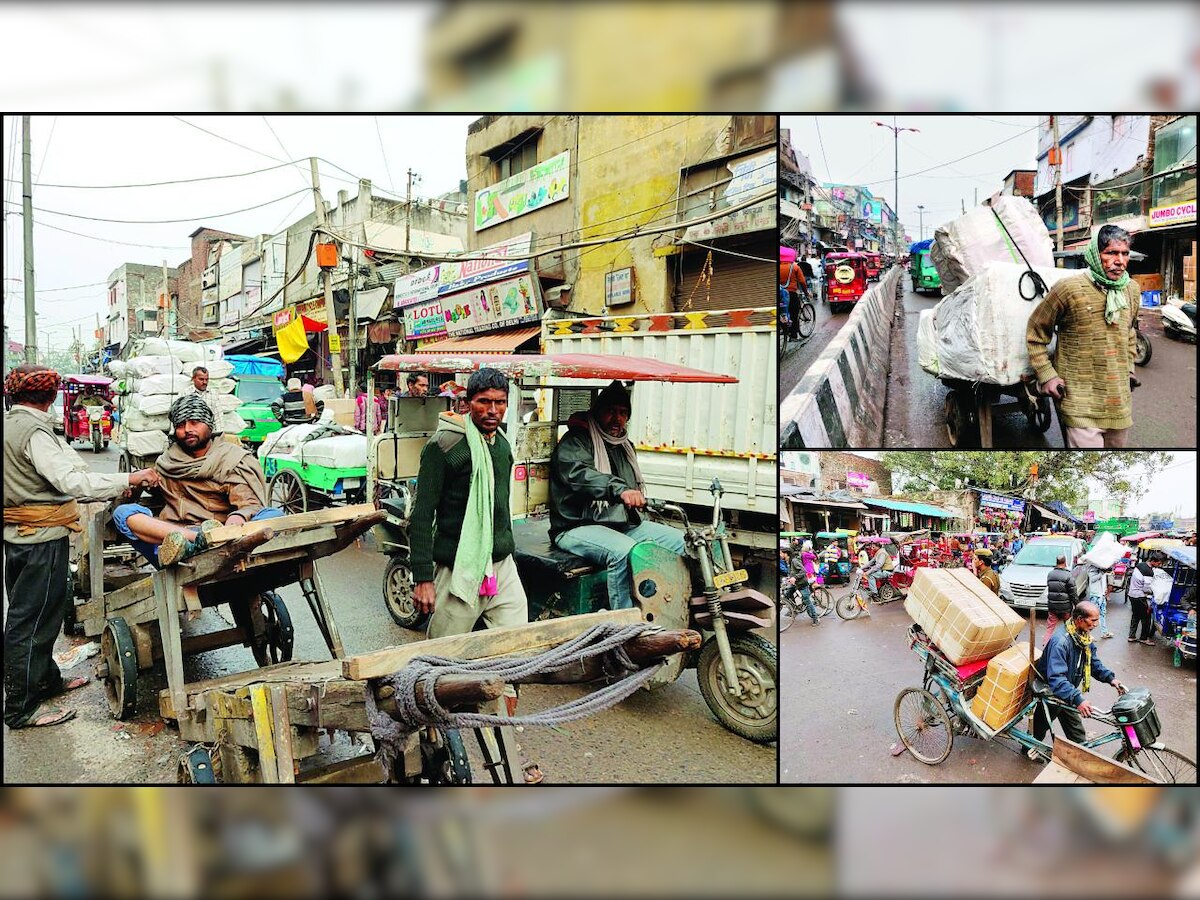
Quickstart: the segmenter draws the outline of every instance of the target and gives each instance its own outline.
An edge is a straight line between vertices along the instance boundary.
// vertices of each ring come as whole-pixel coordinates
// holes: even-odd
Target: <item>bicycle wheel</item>
[[[834,601],[831,592],[825,587],[819,587],[814,589],[812,595],[814,606],[817,611],[818,618],[824,617],[833,611],[834,607]]]
[[[1197,770],[1195,761],[1172,748],[1147,746],[1138,751],[1127,749],[1116,757],[1117,761],[1124,763],[1138,769],[1157,781],[1172,784],[1197,784]]]
[[[806,339],[814,333],[816,325],[816,313],[814,305],[811,302],[805,301],[801,304],[798,314],[797,328],[801,337]]]
[[[789,629],[794,622],[798,614],[798,609],[790,598],[781,597],[778,611],[779,621],[779,631],[781,633]]]
[[[901,691],[894,704],[894,721],[898,736],[906,748],[919,761],[927,765],[937,765],[948,757],[953,743],[953,732],[948,714],[935,696],[927,690],[909,687]]]
[[[861,613],[862,609],[860,605],[855,590],[836,599],[835,609],[839,617],[847,621],[855,618]]]

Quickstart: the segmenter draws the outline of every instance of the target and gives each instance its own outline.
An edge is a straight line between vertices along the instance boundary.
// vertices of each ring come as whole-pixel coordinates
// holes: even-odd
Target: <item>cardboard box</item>
[[[905,603],[905,609],[953,664],[959,665],[989,658],[1008,648],[1024,626],[1024,620],[966,569],[940,569],[918,568]]]
[[[1030,671],[1029,650],[1025,643],[1010,647],[989,660],[986,674],[972,701],[972,711],[991,728],[998,729],[1007,723],[1019,712],[1025,703]],[[1035,648],[1035,661],[1041,654],[1040,648]]]
[[[356,400],[351,398],[331,398],[324,401],[325,409],[334,411],[334,420],[339,424],[353,428],[355,423]]]
[[[1140,291],[1144,292],[1149,291],[1161,291],[1163,288],[1163,280],[1161,275],[1157,273],[1151,273],[1145,274],[1130,275],[1131,279],[1138,283]]]

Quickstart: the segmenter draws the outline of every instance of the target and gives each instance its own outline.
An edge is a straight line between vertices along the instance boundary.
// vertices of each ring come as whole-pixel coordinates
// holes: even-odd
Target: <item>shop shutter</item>
[[[733,309],[771,306],[774,302],[778,274],[776,264],[713,251],[713,273],[711,281],[707,286],[700,282],[708,252],[702,248],[690,248],[683,256],[673,301],[676,312],[682,312],[715,309]],[[741,252],[769,258],[769,253],[757,248],[736,248]]]

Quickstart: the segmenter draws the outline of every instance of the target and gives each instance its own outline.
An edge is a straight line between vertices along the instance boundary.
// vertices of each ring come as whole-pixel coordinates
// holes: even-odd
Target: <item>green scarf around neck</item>
[[[1080,687],[1081,691],[1085,693],[1090,692],[1091,682],[1092,634],[1079,631],[1073,618],[1065,623],[1066,632],[1076,644],[1083,650],[1084,656],[1083,678]]]
[[[486,441],[469,416],[460,417],[444,414],[440,418],[439,429],[464,432],[471,458],[471,478],[465,514],[452,572],[451,593],[474,607],[477,603],[485,577],[493,574],[495,476],[491,454]],[[502,440],[498,431],[495,440]]]
[[[1092,237],[1085,252],[1085,259],[1088,264],[1093,281],[1106,290],[1106,301],[1104,315],[1106,323],[1111,325],[1115,322],[1120,311],[1128,306],[1125,289],[1131,279],[1128,272],[1123,272],[1117,280],[1109,279],[1105,274],[1101,263],[1097,232]]]

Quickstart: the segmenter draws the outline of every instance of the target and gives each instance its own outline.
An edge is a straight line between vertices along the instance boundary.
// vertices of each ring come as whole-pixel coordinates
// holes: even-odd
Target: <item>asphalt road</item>
[[[827,303],[818,301],[814,303],[817,315],[815,332],[808,339],[799,341],[790,341],[781,355],[779,368],[780,378],[780,398],[786,397],[798,384],[810,366],[820,355],[849,319],[850,309],[832,314]]]
[[[1136,370],[1142,386],[1133,393],[1134,423],[1128,439],[1129,447],[1194,447],[1196,443],[1196,347],[1163,335],[1160,315],[1154,310],[1141,311],[1141,331],[1152,341],[1153,355],[1149,364]],[[910,281],[902,279],[904,289],[902,326],[893,332],[890,372],[885,413],[885,447],[950,448],[944,420],[944,402],[948,391],[937,378],[919,368],[916,337],[920,312],[935,307],[941,296],[912,293]],[[1056,415],[1044,435],[1032,427],[1020,410],[1012,409],[993,414],[993,445],[999,449],[1062,447],[1061,431]]]
[[[756,745],[725,730],[713,717],[700,694],[693,669],[673,684],[652,692],[640,691],[615,709],[559,728],[528,730],[518,738],[532,760],[539,762],[549,783],[775,783],[776,747]],[[70,695],[68,703],[79,711],[75,720],[54,728],[6,731],[4,745],[4,781],[40,784],[102,782],[137,783],[175,782],[178,757],[185,747],[173,725],[165,728],[157,713],[157,694],[167,684],[162,667],[138,673],[138,711],[133,719],[117,723],[108,712],[102,685],[96,681]],[[385,609],[380,588],[387,557],[375,551],[370,537],[319,564],[347,654],[362,653],[419,639],[418,635],[395,626]],[[294,660],[325,660],[330,656],[297,585],[281,590],[295,625]],[[255,665],[249,650],[239,646],[201,654],[185,659],[185,675],[190,681],[243,671]],[[539,709],[580,696],[585,690],[572,686],[530,686],[522,688],[521,711]],[[112,447],[96,458],[93,470],[116,472],[117,454]],[[216,610],[209,609],[195,625],[206,630],[225,627]],[[59,637],[56,653],[70,649],[84,639]],[[69,670],[71,674],[91,673],[95,657]],[[91,464],[91,450],[80,450]]]
[[[922,661],[909,649],[905,633],[912,623],[901,601],[871,607],[871,616],[844,622],[831,612],[814,628],[803,615],[781,638],[781,722],[780,763],[781,783],[999,784],[1031,782],[1042,767],[999,743],[956,735],[950,756],[938,766],[926,766],[906,752],[894,757],[889,750],[899,742],[893,720],[893,703],[903,687],[921,687]],[[1098,655],[1126,686],[1150,688],[1163,729],[1160,741],[1196,759],[1196,662],[1173,668],[1173,651],[1162,641],[1155,647],[1126,642],[1130,610],[1119,592],[1109,599],[1109,628],[1117,637],[1099,642]],[[1108,708],[1117,695],[1108,685],[1097,685],[1089,696],[1098,707]],[[1089,733],[1101,733],[1106,727],[1087,722]],[[1037,640],[1043,638],[1044,616],[1038,619]],[[835,597],[845,592],[845,587],[834,587]],[[1016,640],[1027,642],[1027,628]]]

